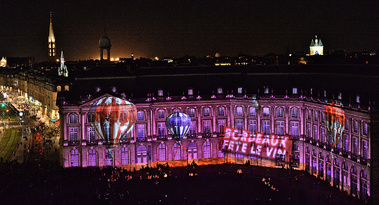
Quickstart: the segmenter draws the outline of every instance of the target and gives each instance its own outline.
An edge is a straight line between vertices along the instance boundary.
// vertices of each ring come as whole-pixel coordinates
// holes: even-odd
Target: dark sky
[[[73,60],[93,58],[99,58],[98,41],[104,33],[104,26],[112,44],[111,57],[129,57],[132,52],[138,57],[170,56],[179,57],[186,55],[192,55],[200,57],[218,52],[222,55],[229,55],[233,56],[241,54],[262,55],[269,53],[285,53],[288,47],[292,52],[308,51],[311,39],[317,34],[323,41],[325,50],[343,49],[347,51],[379,50],[379,0],[373,0],[258,0],[100,0],[1,0],[0,11],[0,56],[28,56],[35,57],[36,61],[44,61],[47,57],[47,43],[49,23],[49,10],[53,11],[53,18],[54,30],[58,48],[64,51],[66,60]]]

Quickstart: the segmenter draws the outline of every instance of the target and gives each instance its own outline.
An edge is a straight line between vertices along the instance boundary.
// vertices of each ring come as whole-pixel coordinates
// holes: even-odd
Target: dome
[[[110,48],[111,46],[111,44],[110,39],[106,36],[104,36],[100,38],[99,43],[99,48]]]

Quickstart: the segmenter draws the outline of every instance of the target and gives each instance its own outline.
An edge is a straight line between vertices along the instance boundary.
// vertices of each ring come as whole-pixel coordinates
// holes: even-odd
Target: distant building
[[[317,35],[315,35],[315,39],[312,39],[311,43],[309,47],[310,47],[310,56],[317,55],[321,55],[325,54],[323,52],[323,45],[321,39],[319,39],[318,40]]]
[[[1,61],[0,62],[0,67],[6,67],[7,65],[7,61],[5,57],[2,57]]]
[[[105,33],[104,36],[100,38],[99,42],[100,54],[100,61],[103,62],[104,60],[109,61],[110,61],[110,52],[111,44],[110,40],[106,35]],[[103,56],[103,52],[104,48],[107,52],[107,59],[104,59]]]
[[[61,51],[60,67],[58,69],[58,76],[61,76],[68,77],[68,72],[67,67],[64,63],[64,58],[63,51]]]
[[[53,29],[52,18],[52,12],[50,12],[50,24],[49,28],[48,45],[48,60],[52,62],[55,62],[56,58],[56,53],[55,38]]]

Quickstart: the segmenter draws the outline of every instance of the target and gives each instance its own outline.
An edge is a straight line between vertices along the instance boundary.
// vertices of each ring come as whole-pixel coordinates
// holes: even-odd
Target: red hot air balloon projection
[[[341,109],[343,104],[338,101],[332,102],[333,103],[328,103],[324,105],[325,109],[325,119],[327,134],[331,139],[330,139],[332,144],[331,155],[333,159],[333,150],[337,147],[338,147],[342,140],[342,134],[344,130],[345,126],[345,122],[346,118],[345,117],[345,112]]]
[[[332,137],[332,146],[333,148],[337,146],[338,146],[341,141],[341,137],[345,127],[345,114],[343,110],[341,108],[341,104],[334,104],[327,103],[329,104],[324,105],[325,109],[325,117],[326,129],[329,136]]]
[[[122,99],[115,97],[111,96],[101,98],[93,104],[89,112],[94,114],[94,119],[91,125],[95,130],[96,134],[102,139],[108,150],[108,157],[112,159],[112,151],[115,146],[119,145],[120,141],[126,138],[127,134],[132,130],[137,118],[137,110],[134,104]]]

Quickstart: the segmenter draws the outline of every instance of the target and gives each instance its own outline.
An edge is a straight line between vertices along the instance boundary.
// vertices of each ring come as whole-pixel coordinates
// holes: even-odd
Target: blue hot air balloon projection
[[[172,135],[174,139],[180,142],[183,138],[188,132],[191,125],[191,118],[187,115],[183,113],[177,112],[176,112],[167,117],[166,121],[166,125],[167,129]]]
[[[167,116],[166,122],[166,126],[167,130],[171,133],[174,139],[177,140],[179,145],[182,146],[187,153],[187,165],[188,163],[188,156],[190,156],[192,160],[193,159],[191,155],[188,152],[183,146],[181,143],[181,141],[183,138],[188,132],[190,128],[191,124],[191,120],[189,116],[183,113],[177,112],[175,112],[168,117]],[[174,160],[176,155],[179,149],[177,149],[174,154]]]

